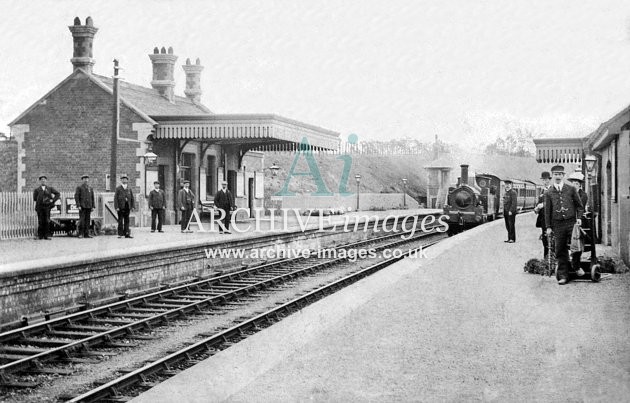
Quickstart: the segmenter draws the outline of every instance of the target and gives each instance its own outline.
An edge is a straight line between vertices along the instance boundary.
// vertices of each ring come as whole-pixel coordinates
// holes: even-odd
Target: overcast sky
[[[362,139],[405,137],[429,140],[436,134],[451,142],[462,136],[467,145],[487,141],[512,127],[527,127],[549,136],[584,136],[630,103],[630,1],[579,0],[565,1],[502,0],[484,1],[351,0],[309,1],[284,0],[126,1],[0,1],[0,131],[8,131],[7,124],[72,72],[72,39],[68,28],[75,16],[92,18],[99,29],[94,41],[95,73],[111,76],[113,57],[120,59],[126,81],[150,87],[151,65],[148,55],[154,47],[171,46],[179,57],[176,69],[176,93],[183,95],[185,81],[181,66],[187,58],[200,58],[205,68],[202,74],[202,102],[216,113],[274,113],[341,132],[343,138],[354,132]]]

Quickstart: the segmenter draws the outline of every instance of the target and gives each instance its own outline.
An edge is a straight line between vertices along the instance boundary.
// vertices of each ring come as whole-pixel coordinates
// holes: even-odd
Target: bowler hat
[[[226,181],[222,181],[221,183],[222,185],[226,185],[229,183]]]
[[[564,173],[564,167],[560,165],[556,165],[551,168],[551,171],[552,173],[557,172]]]
[[[89,175],[84,175],[80,178],[82,179],[89,178]]]
[[[514,183],[510,180],[504,180],[504,183],[507,184],[511,184]]]
[[[154,184],[160,184],[160,182],[158,181],[154,181]]]
[[[541,179],[551,179],[551,174],[547,171],[543,171],[541,175]]]
[[[41,180],[43,177],[43,179],[47,179],[48,178],[44,175],[40,175],[42,176],[39,176],[38,180]]]
[[[189,180],[185,180],[181,183],[186,184],[190,184],[190,181]]]
[[[120,177],[121,181],[123,179],[129,179],[127,175],[125,174],[124,174]]]

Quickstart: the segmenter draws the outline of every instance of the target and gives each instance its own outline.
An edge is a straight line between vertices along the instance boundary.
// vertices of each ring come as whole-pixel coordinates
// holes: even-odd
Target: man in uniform
[[[114,206],[118,214],[118,238],[133,238],[130,233],[129,224],[129,217],[130,213],[135,207],[135,201],[133,193],[128,185],[128,175],[121,175],[121,184],[116,189],[114,199]]]
[[[191,218],[192,214],[195,204],[195,197],[194,193],[190,189],[190,181],[184,180],[183,184],[183,188],[179,191],[178,196],[178,203],[180,207],[180,211],[182,212],[181,227],[181,233],[190,233],[194,231],[188,229],[188,225]]]
[[[577,189],[579,197],[585,212],[587,209],[588,195],[582,188],[583,183],[584,179],[584,175],[579,172],[575,172],[568,176],[568,181]],[[573,269],[581,275],[580,272],[583,272],[580,267],[582,252],[580,251],[572,254],[572,265]],[[581,223],[581,227],[588,227],[589,221],[585,218]]]
[[[558,165],[551,168],[551,172],[553,180],[553,184],[544,195],[544,207],[546,234],[549,236],[553,233],[555,237],[555,254],[558,261],[557,275],[558,285],[568,284],[569,262],[568,244],[570,240],[574,224],[581,225],[581,217],[583,213],[583,207],[577,191],[574,187],[563,183],[563,179],[565,174],[563,166]],[[577,275],[582,275],[585,273],[580,269]]]
[[[517,210],[517,196],[516,192],[512,188],[513,182],[510,180],[504,180],[505,188],[503,212],[507,231],[508,233],[508,240],[503,242],[510,243],[515,243],[515,218]]]
[[[550,184],[551,176],[549,172],[545,171],[541,173],[541,180],[542,178],[544,188],[538,198],[538,203],[533,211],[537,214],[536,224],[536,228],[541,228],[541,238],[543,246],[544,252],[544,256],[545,262],[548,258],[548,254],[549,250],[548,245],[548,240],[547,236],[545,232],[545,225],[544,202],[544,194],[548,189]]]
[[[151,211],[151,232],[155,232],[156,228],[156,217],[157,219],[157,228],[158,232],[162,233],[162,226],[164,219],[164,209],[166,204],[165,199],[165,195],[164,191],[160,188],[160,184],[157,180],[154,183],[154,189],[150,192],[149,197],[149,207]]]
[[[50,231],[49,227],[50,223],[50,211],[60,197],[60,193],[52,187],[47,186],[47,177],[43,175],[38,178],[41,185],[34,189],[33,195],[33,199],[35,203],[35,208],[38,218],[38,239],[43,239],[50,240],[49,235]]]
[[[91,222],[91,211],[94,209],[95,203],[94,193],[92,188],[89,184],[89,176],[84,174],[81,178],[82,180],[82,184],[76,188],[74,198],[75,196],[75,203],[79,210],[80,217],[79,224],[79,237],[88,238],[92,238],[89,234],[89,230]]]
[[[214,202],[217,209],[218,209],[224,213],[224,224],[225,232],[229,234],[229,226],[231,219],[231,212],[234,207],[234,199],[231,193],[227,188],[227,181],[222,181],[222,187],[216,194],[214,198]],[[223,233],[223,229],[220,227],[220,233]]]

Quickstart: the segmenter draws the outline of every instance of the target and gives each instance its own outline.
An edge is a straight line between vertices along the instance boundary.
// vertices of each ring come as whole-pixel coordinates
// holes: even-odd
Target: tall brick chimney
[[[79,17],[75,17],[73,25],[68,27],[72,34],[74,43],[73,56],[71,60],[75,70],[80,68],[92,74],[92,67],[95,63],[93,56],[93,40],[98,28],[93,26],[93,22],[91,17],[87,17],[85,25],[81,25]]]
[[[168,54],[164,47],[162,47],[160,52],[156,46],[153,53],[149,55],[153,68],[153,77],[150,85],[159,92],[163,96],[172,102],[173,100],[175,82],[174,79],[174,65],[178,57],[174,55],[172,47],[168,47]]]
[[[186,88],[184,92],[187,97],[196,103],[200,102],[200,98],[202,93],[200,82],[201,78],[201,72],[204,67],[200,64],[200,60],[201,59],[197,58],[195,64],[191,64],[190,59],[186,59],[186,64],[182,66],[186,75]]]

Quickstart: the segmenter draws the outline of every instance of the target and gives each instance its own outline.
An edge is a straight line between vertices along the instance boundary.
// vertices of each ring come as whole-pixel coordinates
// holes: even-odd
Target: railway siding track
[[[312,257],[280,260],[220,276],[181,285],[84,311],[0,334],[0,384],[5,387],[16,388],[29,388],[37,386],[37,382],[22,382],[14,376],[19,373],[40,374],[68,374],[68,369],[46,365],[50,363],[88,361],[94,356],[103,354],[102,350],[94,354],[93,348],[112,347],[131,347],[133,344],[117,343],[116,338],[135,339],[149,338],[141,333],[184,316],[208,313],[208,309],[224,305],[255,292],[287,282],[294,278],[324,269],[348,259],[344,258],[321,260]],[[375,249],[391,248],[412,241],[399,239],[392,242],[391,238],[400,238],[400,234],[386,236],[342,246],[342,248],[363,247],[377,245]],[[414,240],[430,234],[419,235]]]

